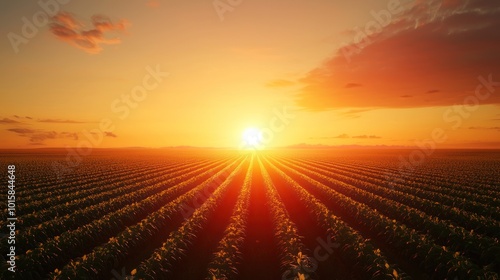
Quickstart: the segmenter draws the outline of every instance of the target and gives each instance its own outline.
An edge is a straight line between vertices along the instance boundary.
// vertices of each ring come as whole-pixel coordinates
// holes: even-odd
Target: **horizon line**
[[[386,145],[334,145],[312,144],[306,144],[302,143],[293,145],[259,148],[259,149],[231,147],[192,146],[186,145],[156,147],[138,146],[110,147],[93,147],[92,150],[126,150],[139,149],[150,150],[173,149],[197,149],[242,150],[262,150],[285,149],[400,149],[404,150],[415,149],[427,149],[417,146]],[[76,149],[79,147],[70,146],[65,147],[37,147],[15,148],[0,148],[0,151],[19,150],[61,150]],[[500,147],[478,147],[464,146],[462,147],[445,147],[440,148],[438,147],[432,149],[434,150],[500,150]]]

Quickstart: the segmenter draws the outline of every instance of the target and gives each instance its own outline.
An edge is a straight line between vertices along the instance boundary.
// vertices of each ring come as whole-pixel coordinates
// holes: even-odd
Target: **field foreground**
[[[7,165],[15,165],[16,227],[15,238],[16,272],[8,271],[7,260],[2,260],[0,279],[497,279],[500,268],[500,152],[447,150],[416,158],[411,150],[343,150],[337,149],[307,150],[245,151],[187,149],[146,150],[97,150],[78,161],[70,161],[66,151],[7,152],[1,154],[4,182],[8,180]],[[10,251],[7,235],[7,190],[0,194],[2,236],[0,246],[3,259]]]

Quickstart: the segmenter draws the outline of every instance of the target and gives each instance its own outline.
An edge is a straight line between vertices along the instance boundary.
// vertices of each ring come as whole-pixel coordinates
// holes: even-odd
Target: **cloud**
[[[4,119],[0,119],[0,124],[20,124],[21,122],[7,118],[2,118]]]
[[[58,138],[58,136],[57,132],[53,131],[43,131],[35,133],[34,133],[29,136],[30,137],[29,141],[32,143],[43,143],[45,140],[50,139],[54,139]]]
[[[87,123],[85,122],[77,121],[73,120],[63,119],[39,119],[38,122],[49,123],[71,123],[76,124]]]
[[[479,82],[478,76],[482,76],[487,80],[491,73],[493,82],[500,82],[500,31],[500,2],[496,1],[432,1],[416,1],[414,6],[402,12],[379,32],[370,37],[361,45],[353,42],[336,50],[334,54],[323,63],[310,71],[297,81],[302,85],[296,96],[296,104],[310,111],[320,111],[346,107],[373,107],[396,108],[447,106],[463,102],[464,98],[474,93]],[[481,101],[481,104],[500,104],[500,94],[491,94],[489,98]],[[363,86],[352,90],[346,87],[346,81],[361,81]],[[404,94],[413,98],[399,98]],[[356,35],[353,29],[351,35],[353,39]],[[486,94],[485,86],[481,93]],[[430,96],[426,93],[434,93]]]
[[[349,138],[349,135],[345,134],[341,134],[339,135],[332,138],[342,139],[346,139]]]
[[[78,137],[78,133],[63,132],[59,133],[54,131],[41,130],[37,130],[24,128],[11,128],[6,130],[17,134],[17,135],[21,137],[25,137],[29,138],[29,145],[43,145],[46,140],[51,139],[72,138],[77,141]]]
[[[293,81],[282,79],[278,79],[270,81],[266,84],[269,87],[278,88],[283,87],[287,87],[291,86],[295,84],[295,82]]]
[[[0,124],[33,124],[33,118],[28,116],[22,117],[17,115],[13,115],[14,119],[10,118],[6,118],[0,119]],[[56,123],[65,124],[79,124],[92,123],[90,122],[73,120],[69,119],[61,119],[57,118],[57,119],[46,118],[44,119],[37,119],[36,122],[43,123],[51,123],[58,124]]]
[[[470,127],[469,128],[469,129],[474,130],[495,130],[500,131],[500,126],[490,127],[476,126],[472,126]]]
[[[373,109],[369,109],[363,108],[365,109],[353,109],[340,113],[343,115],[357,114],[360,113],[370,111]]]
[[[363,85],[356,83],[349,83],[345,85],[345,88],[349,88],[360,87]]]
[[[311,137],[308,139],[347,139],[351,137],[347,134],[339,134],[341,135],[334,136],[318,137]]]
[[[361,109],[353,109],[345,111],[338,113],[338,115],[344,118],[349,119],[360,118],[361,116],[360,112],[361,113],[373,110],[372,108],[365,108]]]
[[[95,15],[91,17],[91,28],[87,28],[84,24],[76,20],[72,14],[65,12],[61,12],[51,18],[50,31],[59,39],[65,41],[76,47],[81,49],[89,53],[94,54],[100,53],[102,49],[101,45],[110,44],[118,44],[122,42],[118,37],[110,38],[106,38],[105,33],[112,32],[121,32],[125,31],[128,24],[126,20],[121,20],[116,23],[112,22],[109,17],[102,15]]]
[[[27,124],[32,123],[33,119],[33,118],[28,116],[22,117],[15,115],[14,114],[14,118],[19,119],[24,119],[23,121],[19,121],[11,118],[6,118],[0,119],[0,124]],[[46,123],[51,123],[72,124],[78,124],[91,123],[89,122],[79,121],[75,120],[65,119],[56,119],[46,118],[44,119],[39,119],[35,122]]]
[[[36,131],[32,129],[20,128],[10,128],[12,129],[7,129],[7,131],[9,131],[19,134],[31,134],[36,132]]]
[[[361,139],[381,139],[382,137],[374,135],[359,135],[357,136],[352,136],[352,138]]]
[[[111,137],[116,138],[117,136],[117,135],[111,132],[104,132],[106,137]]]
[[[436,93],[440,92],[440,90],[435,89],[433,90],[429,90],[425,93],[429,94]]]
[[[78,140],[79,138],[77,133],[65,132],[61,132],[60,135],[64,138],[68,138],[66,137],[73,138],[74,140]]]

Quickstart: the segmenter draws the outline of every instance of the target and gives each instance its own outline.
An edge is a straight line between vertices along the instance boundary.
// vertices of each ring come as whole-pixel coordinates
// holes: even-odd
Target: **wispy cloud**
[[[69,132],[61,132],[59,133],[55,131],[39,130],[23,128],[11,128],[6,130],[16,134],[21,137],[25,137],[29,139],[29,145],[41,145],[45,144],[45,141],[49,139],[71,138],[78,141],[78,134]]]
[[[128,24],[126,20],[120,20],[114,24],[110,18],[104,15],[95,15],[91,17],[91,27],[88,28],[82,23],[77,20],[74,15],[67,12],[61,12],[53,17],[50,26],[50,31],[58,38],[71,44],[72,45],[89,53],[96,54],[102,51],[101,45],[117,44],[121,43],[120,38],[116,37],[110,38],[106,38],[105,33],[116,32],[121,32],[125,31]]]
[[[436,93],[440,92],[440,90],[434,89],[433,90],[429,90],[425,92],[428,94]]]
[[[86,122],[73,120],[63,119],[39,119],[38,122],[49,123],[62,123],[77,124],[88,123]]]
[[[351,109],[346,111],[342,111],[338,113],[337,114],[341,117],[347,119],[352,119],[359,118],[361,117],[361,113],[367,112],[373,110],[372,108],[364,108],[362,109]]]
[[[49,118],[38,119],[34,121],[32,117],[27,116],[23,117],[14,114],[13,118],[3,117],[5,118],[0,119],[0,124],[33,124],[36,122],[41,123],[65,124],[80,124],[91,123],[93,122],[83,121],[73,120],[69,119]]]
[[[359,114],[360,113],[371,111],[373,109],[350,109],[352,110],[348,110],[341,113],[343,115]]]
[[[469,129],[476,130],[495,130],[500,131],[500,126],[489,127],[479,126],[470,126]]]
[[[357,136],[352,136],[352,138],[359,139],[381,139],[382,137],[374,135],[359,135]]]
[[[105,132],[104,136],[105,135],[107,137],[111,137],[115,138],[118,136],[112,132]]]
[[[4,119],[0,119],[0,124],[20,124],[21,122],[11,119],[7,118],[2,118]]]
[[[345,139],[349,138],[349,135],[347,134],[341,134],[339,135],[332,138],[342,139]]]
[[[36,130],[24,128],[11,128],[6,130],[9,131],[19,134],[32,134],[36,132]]]
[[[65,132],[61,132],[60,135],[64,137],[62,138],[70,137],[68,138],[73,138],[74,140],[78,140],[79,138],[77,133]]]
[[[311,137],[308,139],[347,139],[351,137],[347,134],[339,134],[341,135],[333,136],[317,137]]]
[[[358,83],[349,83],[345,85],[345,88],[350,88],[361,87],[362,85]]]

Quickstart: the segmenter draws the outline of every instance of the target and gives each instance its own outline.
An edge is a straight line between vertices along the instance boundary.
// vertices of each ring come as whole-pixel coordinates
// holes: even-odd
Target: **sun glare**
[[[262,143],[262,134],[260,130],[256,128],[252,127],[245,129],[242,136],[246,147],[250,147],[254,148],[260,146]]]

